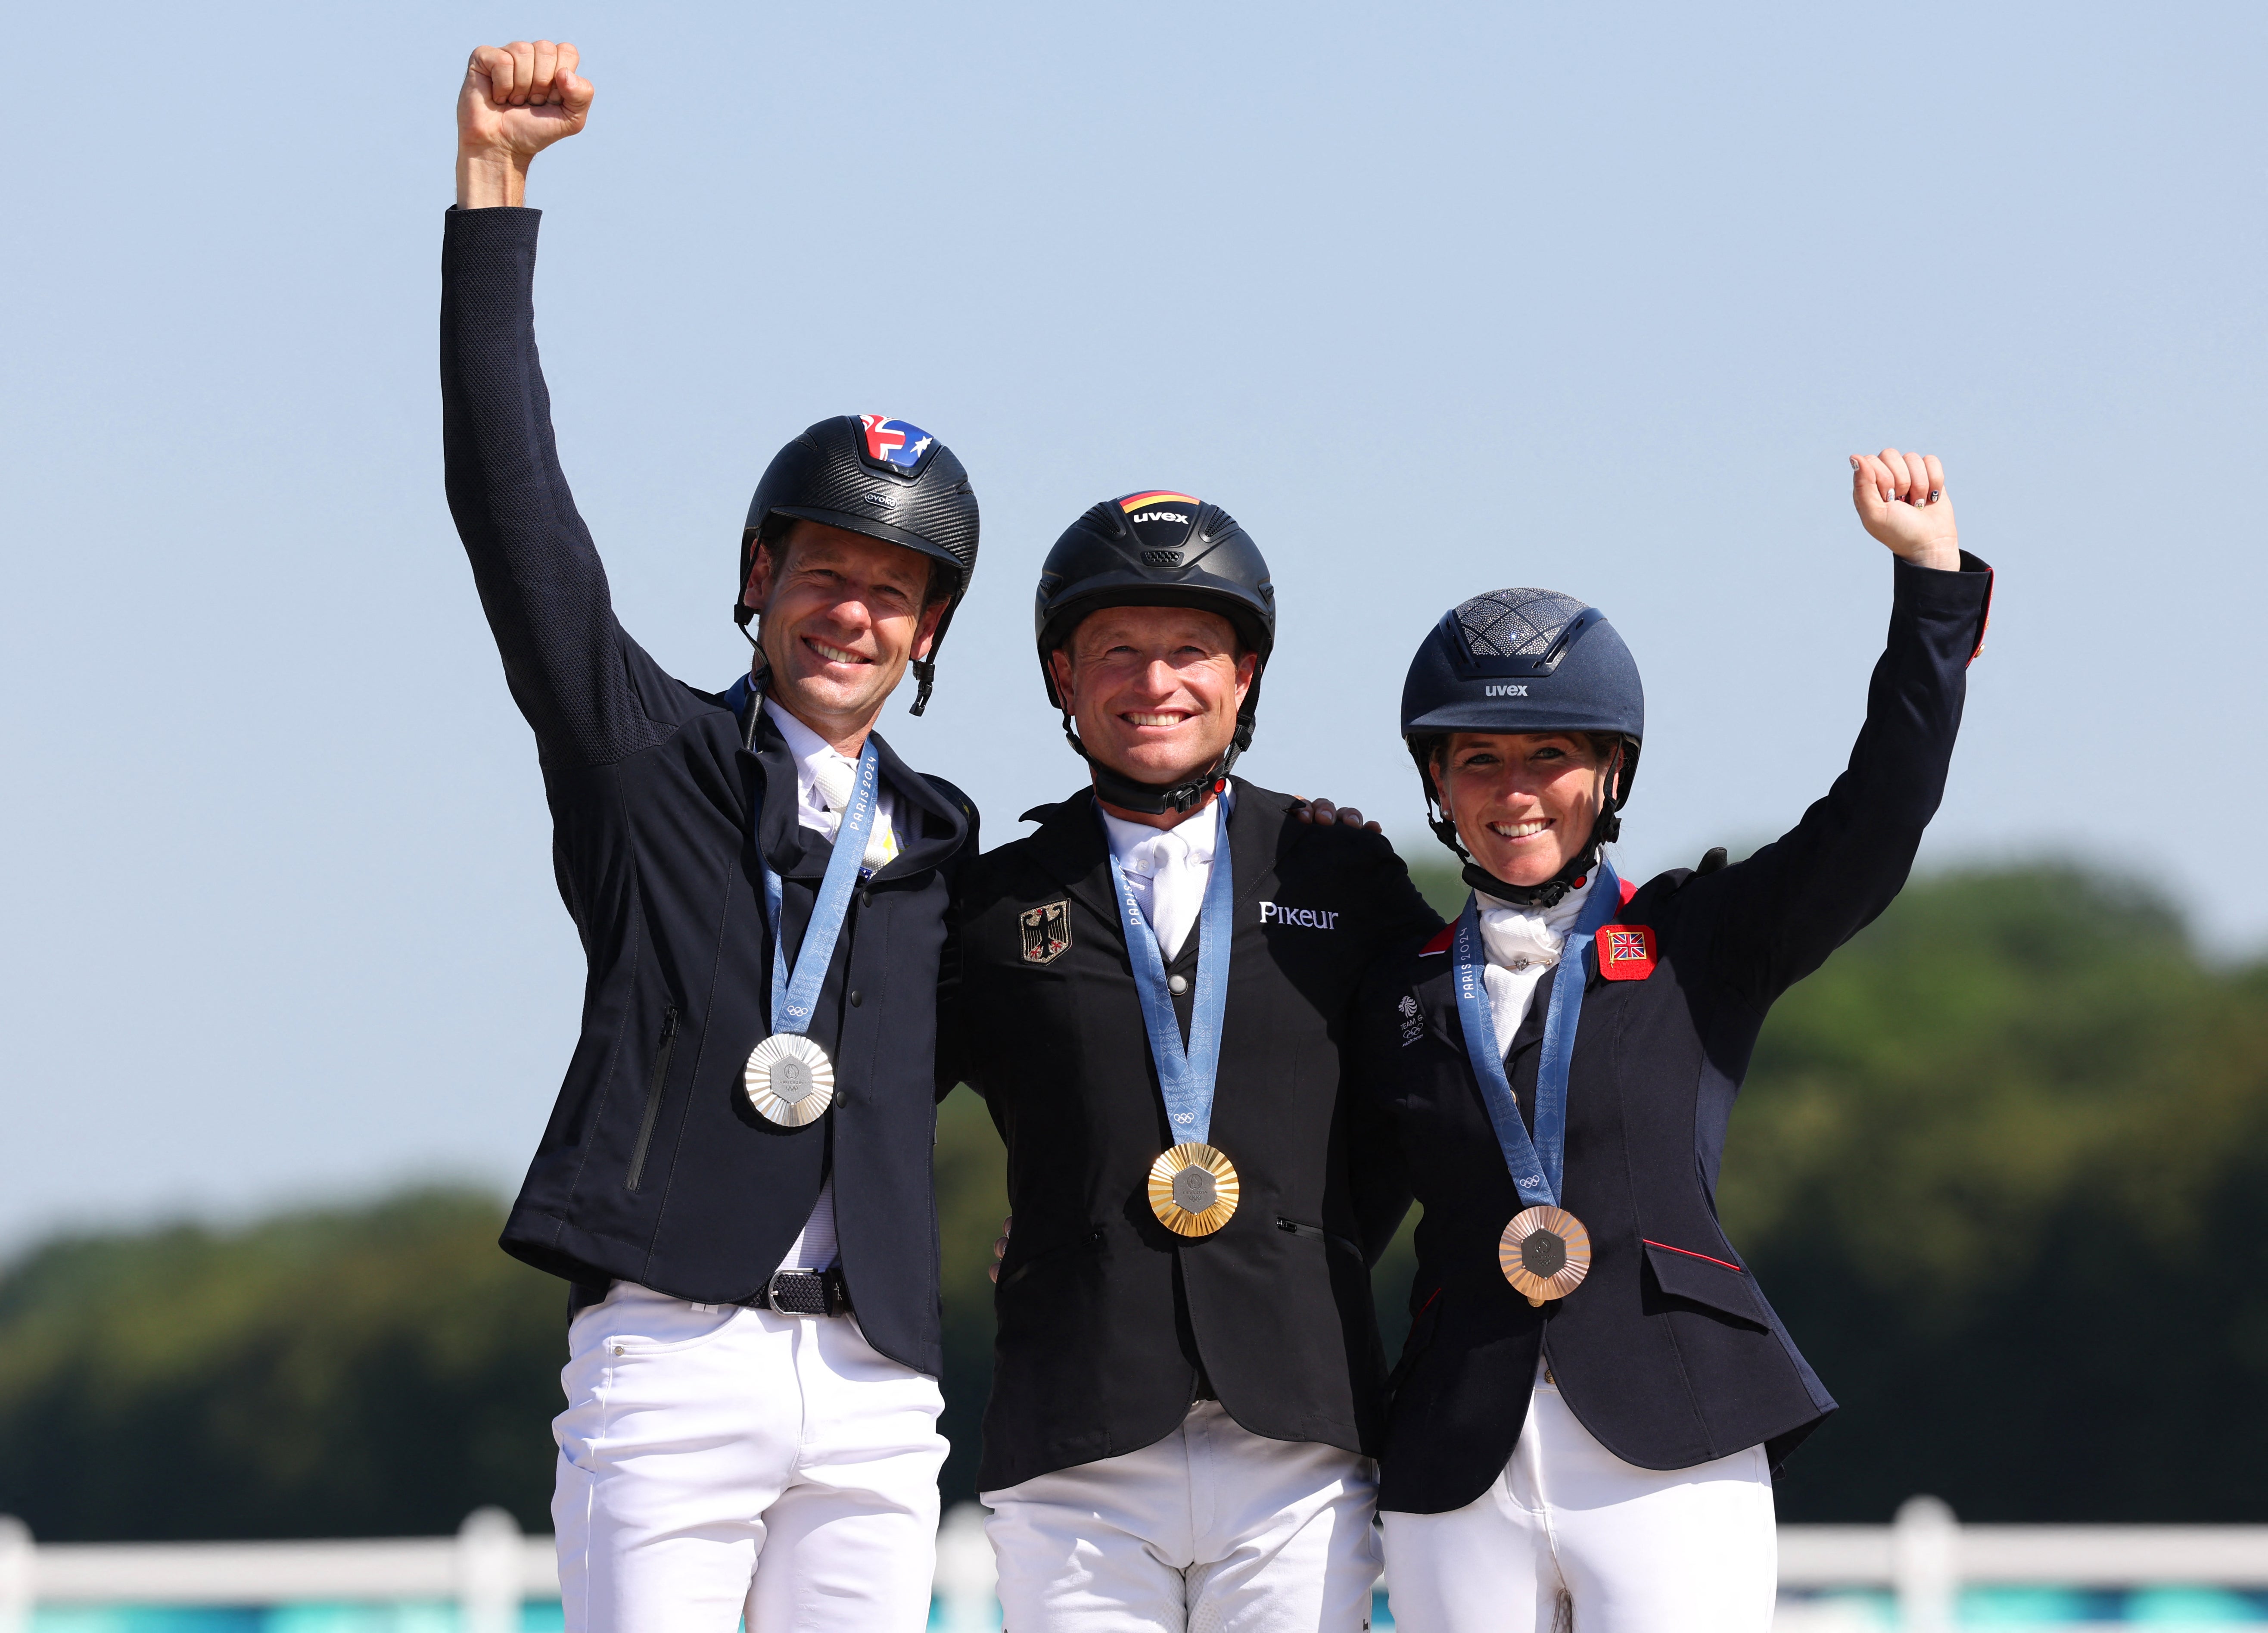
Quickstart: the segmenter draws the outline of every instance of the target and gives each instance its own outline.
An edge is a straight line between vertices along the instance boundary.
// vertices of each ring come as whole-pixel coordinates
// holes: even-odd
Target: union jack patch
[[[1640,980],[1651,976],[1656,965],[1658,950],[1654,932],[1647,926],[1608,925],[1596,933],[1599,970],[1602,978],[1609,980]]]
[[[1035,964],[1051,963],[1071,945],[1067,898],[1023,912],[1020,916],[1022,957],[1026,962]]]

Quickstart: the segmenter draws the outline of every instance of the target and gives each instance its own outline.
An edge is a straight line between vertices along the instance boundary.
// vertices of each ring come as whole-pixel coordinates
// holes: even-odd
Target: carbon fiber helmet
[[[1042,566],[1035,598],[1035,640],[1049,701],[1063,712],[1064,734],[1073,749],[1094,765],[1098,791],[1111,804],[1154,813],[1193,809],[1223,780],[1252,738],[1263,672],[1273,648],[1276,601],[1265,559],[1245,530],[1219,506],[1171,490],[1146,490],[1096,504],[1058,538]],[[1105,608],[1127,605],[1189,607],[1225,616],[1258,661],[1231,745],[1212,768],[1169,788],[1134,782],[1095,761],[1080,741],[1056,687],[1049,660],[1088,615]]]
[[[734,604],[734,620],[745,631],[754,611],[741,601],[760,542],[797,519],[825,523],[917,550],[954,568],[956,580],[927,658],[913,661],[918,690],[910,713],[921,715],[932,693],[936,655],[972,575],[978,546],[979,509],[964,467],[949,448],[911,423],[879,415],[843,416],[818,421],[780,450],[767,468],[752,499],[744,528]]]
[[[1629,798],[1644,735],[1644,698],[1639,675],[1631,652],[1602,611],[1571,596],[1539,588],[1507,588],[1470,598],[1445,614],[1421,644],[1405,676],[1400,727],[1422,780],[1430,827],[1464,861],[1467,883],[1502,899],[1548,906],[1563,898],[1594,865],[1600,846],[1619,837],[1621,809]],[[1435,746],[1448,734],[1458,731],[1519,734],[1567,732],[1619,736],[1624,754],[1585,849],[1550,880],[1535,886],[1514,886],[1486,874],[1473,864],[1440,801],[1431,768]]]

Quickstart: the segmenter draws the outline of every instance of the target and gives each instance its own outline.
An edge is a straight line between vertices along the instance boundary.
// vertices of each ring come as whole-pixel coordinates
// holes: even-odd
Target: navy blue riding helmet
[[[1602,846],[1619,836],[1621,809],[1629,797],[1644,734],[1644,694],[1635,660],[1602,611],[1571,596],[1540,588],[1506,588],[1469,598],[1444,615],[1421,644],[1407,672],[1401,706],[1401,730],[1420,774],[1431,829],[1465,864],[1466,883],[1491,895],[1522,905],[1552,906],[1589,875]],[[1583,850],[1548,882],[1528,887],[1507,884],[1477,868],[1462,845],[1434,783],[1431,763],[1442,739],[1457,731],[1510,734],[1572,732],[1616,735],[1625,744],[1623,762]]]

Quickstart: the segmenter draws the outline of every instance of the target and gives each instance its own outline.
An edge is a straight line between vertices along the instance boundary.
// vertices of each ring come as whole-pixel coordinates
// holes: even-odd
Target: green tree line
[[[1843,1408],[1788,1465],[1778,1494],[1785,1519],[1880,1521],[1912,1492],[1934,1491],[1972,1520],[2268,1520],[2268,1488],[2253,1476],[2268,1429],[2268,964],[2205,958],[2169,906],[2133,884],[2066,867],[2036,866],[1940,875],[1922,882],[1774,1012],[1734,1122],[1720,1199],[1728,1230]],[[549,1529],[549,1436],[563,1354],[564,1287],[497,1251],[497,1201],[466,1190],[424,1190],[225,1230],[195,1226],[50,1240],[0,1274],[0,1505],[49,1540],[445,1533],[480,1503],[502,1502],[530,1529]],[[980,1101],[961,1090],[941,1107],[938,1161],[946,1264],[947,1500],[970,1496],[991,1334],[989,1251],[1004,1208],[1001,1149]],[[1410,1268],[1407,1230],[1375,1277],[1390,1352],[1400,1344]],[[1446,905],[1457,886],[1438,874],[1423,881]]]

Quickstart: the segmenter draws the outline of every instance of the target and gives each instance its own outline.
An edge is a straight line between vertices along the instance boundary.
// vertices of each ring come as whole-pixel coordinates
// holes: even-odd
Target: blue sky
[[[1030,648],[1029,594],[1046,545],[1096,499],[1163,484],[1222,502],[1270,556],[1285,624],[1249,775],[1357,802],[1426,848],[1393,709],[1407,654],[1446,605],[1485,587],[1543,583],[1604,606],[1640,657],[1652,708],[1625,870],[1674,865],[1786,826],[1846,754],[1886,612],[1889,568],[1849,510],[1845,454],[1892,443],[1942,455],[1967,543],[2001,570],[1996,620],[1928,863],[2056,851],[2156,879],[2231,957],[2268,942],[2268,876],[2260,869],[2261,567],[2263,13],[2253,8],[1302,6],[873,8],[475,5],[34,9],[11,23],[7,188],[0,692],[14,772],[0,817],[6,878],[4,1244],[54,1225],[332,1196],[437,1171],[510,1183],[532,1147],[573,1040],[580,960],[553,888],[533,747],[507,697],[441,497],[433,327],[455,86],[472,44],[543,32],[578,40],[600,92],[588,133],[538,161],[539,322],[566,463],[630,628],[675,673],[718,686],[746,661],[725,611],[747,494],[774,447],[822,414],[878,410],[935,431],[971,466],[986,514],[982,559],[926,719],[887,721],[900,750],[969,788],[995,844],[1080,779],[1045,706]]]

